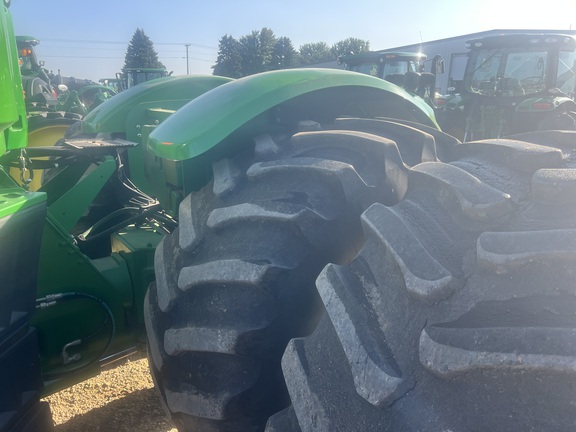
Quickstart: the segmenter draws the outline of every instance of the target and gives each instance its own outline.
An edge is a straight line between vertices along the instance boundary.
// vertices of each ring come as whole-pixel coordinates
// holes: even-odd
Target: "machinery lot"
[[[494,39],[478,41],[463,86],[479,98],[477,107],[466,94],[445,98],[445,120],[454,114],[463,140],[442,131],[432,100],[432,76],[409,71],[403,75],[404,88],[368,74],[326,69],[284,69],[233,79],[214,76],[171,76],[139,84],[103,102],[80,119],[47,103],[51,90],[34,100],[23,90],[18,49],[6,0],[0,12],[0,77],[0,98],[7,109],[0,109],[0,427],[0,432],[47,432],[62,431],[261,432],[534,431],[573,432],[576,421],[576,293],[574,289],[576,238],[576,87],[576,38],[563,35],[543,39],[527,35],[509,47]]]

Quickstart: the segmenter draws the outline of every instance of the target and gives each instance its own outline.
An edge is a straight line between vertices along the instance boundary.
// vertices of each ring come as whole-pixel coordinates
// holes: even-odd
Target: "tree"
[[[274,33],[271,29],[265,27],[260,30],[259,36],[260,46],[260,53],[262,57],[262,62],[263,68],[260,72],[267,71],[273,69],[274,67],[272,59],[274,48],[277,42],[277,39]]]
[[[212,67],[214,71],[214,75],[224,76],[234,78],[243,77],[241,68],[242,58],[240,53],[241,47],[239,42],[233,37],[225,34],[220,40],[216,64]]]
[[[291,67],[297,64],[298,60],[298,54],[294,48],[290,39],[286,37],[279,37],[276,42],[273,49],[272,54],[270,69],[273,70],[286,68]]]
[[[165,66],[159,61],[157,52],[155,50],[152,42],[142,29],[137,28],[128,46],[125,58],[124,69],[129,68],[164,68]]]
[[[245,76],[265,71],[270,70],[272,65],[272,52],[276,42],[276,38],[272,30],[263,27],[260,31],[254,31],[247,35],[243,36],[239,39],[240,47],[240,54],[242,59],[241,66],[242,76]]]
[[[307,43],[300,46],[299,53],[299,60],[300,64],[308,64],[319,63],[329,61],[332,59],[332,55],[328,46],[325,42],[317,42],[315,43]]]
[[[332,61],[342,54],[357,53],[369,50],[369,41],[353,38],[349,38],[336,43],[331,48],[324,42],[309,43],[302,45],[298,51],[295,50],[291,41],[288,37],[276,37],[271,29],[264,27],[260,30],[255,30],[248,34],[241,37],[237,40],[227,34],[220,39],[217,61],[213,67],[215,75],[221,75],[236,78],[267,71],[292,67],[299,64],[304,65]]]
[[[357,54],[362,52],[369,51],[369,41],[359,39],[350,37],[344,40],[338,42],[333,45],[330,50],[333,59],[335,59],[342,55]]]

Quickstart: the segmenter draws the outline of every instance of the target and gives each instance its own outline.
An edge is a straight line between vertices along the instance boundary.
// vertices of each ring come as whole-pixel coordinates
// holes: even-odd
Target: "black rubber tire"
[[[414,152],[428,156],[414,135],[397,143],[371,134],[335,130],[299,133],[282,142],[265,135],[257,138],[253,149],[231,160],[222,160],[214,165],[214,180],[199,192],[190,194],[180,205],[179,228],[159,244],[155,259],[156,281],[149,289],[145,303],[145,314],[151,370],[162,400],[174,423],[182,431],[263,431],[268,417],[289,404],[279,361],[290,338],[307,334],[315,327],[321,304],[313,284],[317,276],[328,262],[346,263],[354,257],[363,241],[359,215],[373,202],[390,205],[401,199],[406,189],[406,167],[399,154]]]
[[[576,427],[576,309],[574,270],[576,262],[576,174],[573,159],[565,157],[560,149],[570,150],[576,141],[576,133],[542,132],[523,135],[524,139],[548,143],[549,147],[505,139],[456,145],[453,163],[424,163],[409,169],[409,188],[404,200],[391,207],[375,203],[361,216],[367,241],[358,256],[348,265],[327,265],[315,283],[325,308],[320,323],[310,336],[290,341],[281,363],[293,405],[268,420],[267,432],[324,431],[573,431]]]

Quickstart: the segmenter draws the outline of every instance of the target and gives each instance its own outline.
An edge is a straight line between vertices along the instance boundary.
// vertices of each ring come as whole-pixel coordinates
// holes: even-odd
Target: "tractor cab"
[[[488,37],[469,41],[467,45],[470,51],[463,84],[462,101],[466,120],[464,140],[491,138],[535,130],[558,129],[575,129],[576,119],[573,114],[576,109],[575,97],[576,91],[576,37],[559,34],[515,34]]]
[[[21,74],[27,76],[38,76],[43,78],[48,81],[50,81],[43,68],[43,63],[38,60],[35,50],[35,46],[41,42],[37,39],[29,36],[16,36]]]
[[[171,75],[163,68],[124,68],[122,72],[116,74],[116,82],[118,83],[119,91],[125,90],[138,84],[155,79],[165,77]]]
[[[49,76],[44,68],[43,62],[39,61],[36,54],[35,47],[40,42],[38,39],[28,36],[16,36],[16,40],[18,51],[18,58],[23,84],[23,88],[26,100],[27,106],[43,107],[47,108],[55,106],[58,102],[57,94],[55,88],[51,85]]]
[[[343,56],[339,58],[339,62],[345,65],[347,69],[358,72],[385,79],[394,75],[400,74],[404,75],[408,72],[413,72],[418,73],[423,71],[423,63],[426,59],[426,55],[422,53],[392,53],[369,52],[353,55]]]
[[[424,72],[424,65],[427,60],[426,54],[421,53],[399,52],[367,52],[365,53],[357,54],[339,57],[338,62],[345,65],[346,69],[374,76],[391,82],[403,88],[409,92],[425,99],[429,104],[433,106],[435,91],[435,76],[439,73],[443,73],[443,59],[439,56],[434,57],[430,73]]]

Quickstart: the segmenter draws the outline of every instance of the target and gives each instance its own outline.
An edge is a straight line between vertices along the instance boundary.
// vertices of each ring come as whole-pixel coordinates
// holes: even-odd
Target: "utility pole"
[[[189,59],[188,50],[190,45],[191,47],[191,44],[185,44],[186,52],[186,61],[187,71],[187,75],[189,75]]]

